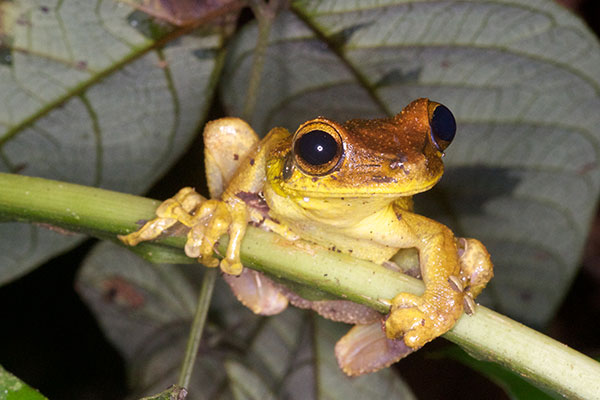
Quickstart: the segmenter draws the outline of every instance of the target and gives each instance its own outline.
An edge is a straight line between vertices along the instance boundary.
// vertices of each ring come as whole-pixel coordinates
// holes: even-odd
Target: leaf
[[[85,260],[77,278],[76,287],[86,302],[92,309],[106,335],[126,359],[134,393],[138,396],[154,394],[177,382],[179,368],[184,356],[186,341],[196,302],[196,290],[179,267],[165,264],[150,264],[126,249],[107,242],[102,242],[93,249]],[[210,393],[216,390],[224,375],[214,365],[218,361],[209,357],[201,357],[195,376],[206,378],[194,380],[189,390],[191,399],[195,398],[194,391],[199,390],[195,382],[205,384],[202,393]]]
[[[175,266],[164,264],[148,264],[132,252],[108,242],[102,242],[94,247],[85,260],[77,278],[77,288],[94,311],[100,323],[104,327],[108,337],[127,359],[132,359],[136,353],[141,352],[158,330],[170,325],[176,325],[179,329],[181,324],[191,321],[195,306],[195,296],[193,287]]]
[[[112,1],[82,2],[71,0],[51,3],[31,0],[0,2],[0,171],[7,171],[136,193],[143,192],[164,173],[186,148],[201,123],[212,95],[213,73],[219,68],[218,55],[220,36],[208,30],[170,42],[164,47],[157,47],[157,41],[171,32],[154,26],[151,20],[122,3]],[[78,240],[15,224],[2,224],[0,228],[3,267],[0,273],[0,283],[7,282],[47,259],[73,246]]]
[[[563,397],[555,393],[549,394],[538,388],[528,381],[522,376],[518,375],[513,372],[508,370],[497,364],[490,362],[477,360],[471,357],[465,352],[457,346],[450,346],[438,352],[442,355],[459,361],[484,375],[504,389],[511,398],[517,400],[521,399],[526,400],[536,399],[537,400],[549,400],[562,398]]]
[[[223,281],[219,280],[215,289],[207,326],[189,390],[189,399],[241,398],[338,399],[409,399],[413,398],[401,379],[388,369],[364,377],[352,379],[345,376],[338,367],[333,354],[334,343],[343,333],[345,326],[325,321],[309,313],[292,308],[277,316],[265,318],[255,316],[235,299]],[[134,392],[138,397],[160,392],[177,381],[177,376],[183,359],[186,342],[202,267],[150,264],[123,248],[104,242],[96,246],[86,259],[77,279],[76,286],[97,317],[106,335],[126,358]]]
[[[276,316],[269,317],[254,338],[243,365],[238,362],[234,364],[236,370],[227,370],[236,394],[236,388],[248,398],[259,398],[268,397],[294,399],[346,399],[414,399],[413,395],[399,376],[395,375],[391,369],[385,369],[376,373],[356,378],[349,378],[339,368],[334,356],[334,344],[348,330],[345,325],[328,321],[312,313],[291,308]]]
[[[230,380],[233,394],[236,400],[242,400],[246,399],[259,400],[263,399],[268,400],[275,400],[276,398],[273,393],[269,390],[268,385],[253,371],[242,364],[232,360],[225,361],[225,367]]]
[[[253,124],[263,134],[272,126],[283,126],[293,131],[303,121],[320,115],[339,120],[395,114],[414,98],[427,97],[446,104],[455,114],[460,129],[446,155],[447,174],[433,191],[417,198],[417,211],[448,224],[459,235],[479,238],[492,254],[496,275],[482,299],[497,310],[536,325],[546,322],[559,304],[574,275],[600,188],[598,162],[600,127],[600,45],[579,19],[551,1],[528,1],[526,8],[521,1],[421,1],[395,0],[357,3],[304,0],[292,2],[292,12],[279,15],[272,28]],[[227,56],[223,96],[230,113],[240,115],[252,63],[252,51],[258,30],[254,24],[240,33]]]
[[[0,254],[0,285],[7,283],[25,274],[37,266],[48,260],[52,256],[68,250],[82,241],[82,235],[67,236],[55,231],[29,224],[19,223],[2,223],[0,226]]]
[[[174,385],[166,390],[155,395],[147,396],[139,400],[185,400],[187,396],[187,389]]]
[[[47,400],[47,398],[7,371],[0,365],[0,400]]]
[[[411,391],[401,378],[392,369],[388,368],[375,373],[354,378],[348,378],[339,368],[335,359],[333,349],[336,341],[348,330],[349,326],[329,321],[315,316],[316,334],[314,335],[316,343],[315,358],[316,356],[317,379],[319,383],[319,398],[346,399],[405,399],[409,400],[415,398]]]

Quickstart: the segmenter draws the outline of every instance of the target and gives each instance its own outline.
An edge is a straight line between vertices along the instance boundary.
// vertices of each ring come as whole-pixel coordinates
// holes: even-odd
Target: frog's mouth
[[[375,197],[392,199],[410,196],[430,190],[434,186],[438,183],[442,176],[441,173],[429,180],[412,180],[404,182],[400,182],[393,178],[387,177],[373,176],[365,180],[344,184],[334,177],[334,175],[318,177],[303,176],[299,177],[291,177],[287,180],[279,180],[271,183],[276,185],[282,192],[291,197],[309,197],[323,199],[342,198],[340,197],[363,198]]]

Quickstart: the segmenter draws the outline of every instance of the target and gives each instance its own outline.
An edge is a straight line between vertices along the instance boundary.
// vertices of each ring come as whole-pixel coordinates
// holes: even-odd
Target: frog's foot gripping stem
[[[447,280],[438,280],[427,285],[425,293],[421,296],[407,293],[400,293],[391,302],[391,310],[386,322],[386,333],[389,338],[398,338],[403,337],[406,345],[413,349],[417,349],[436,337],[441,335],[450,329],[461,315],[464,307],[465,312],[470,315],[474,313],[476,306],[474,300],[493,276],[493,266],[488,252],[481,242],[475,239],[456,238],[458,261],[460,269],[459,275],[449,275]]]
[[[244,205],[234,201],[230,202],[219,200],[207,200],[195,192],[193,188],[187,187],[182,189],[172,198],[166,200],[156,210],[157,218],[149,221],[137,231],[125,236],[120,235],[119,239],[128,245],[133,246],[143,241],[155,239],[167,229],[178,222],[190,228],[185,247],[185,252],[188,257],[196,258],[206,266],[213,267],[220,266],[225,273],[239,276],[243,267],[239,258],[241,242],[245,232],[248,221],[248,213]],[[220,236],[227,233],[231,236],[225,257],[220,262],[214,255],[214,247]]]
[[[405,344],[412,349],[418,349],[428,342],[443,334],[451,328],[463,312],[463,295],[462,288],[457,288],[452,285],[440,285],[435,288],[430,288],[421,296],[408,293],[400,293],[392,300],[390,313],[385,323],[386,333],[389,338],[398,338],[403,337]]]
[[[134,246],[144,241],[149,241],[155,239],[168,229],[174,225],[181,219],[189,219],[194,209],[205,200],[202,196],[195,192],[193,188],[187,187],[182,189],[173,197],[168,199],[161,203],[155,212],[157,217],[145,223],[141,228],[134,232],[127,235],[118,235],[118,238],[127,245]]]

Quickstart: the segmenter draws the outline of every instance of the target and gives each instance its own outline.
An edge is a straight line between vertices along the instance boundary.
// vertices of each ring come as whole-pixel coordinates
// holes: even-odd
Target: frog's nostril
[[[282,172],[282,179],[285,181],[289,180],[292,176],[293,172],[293,157],[291,152],[286,156],[285,160],[284,165]]]

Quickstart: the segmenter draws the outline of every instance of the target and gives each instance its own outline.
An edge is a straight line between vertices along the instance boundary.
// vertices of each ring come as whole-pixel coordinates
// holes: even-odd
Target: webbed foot
[[[387,338],[403,338],[405,344],[412,349],[418,349],[428,342],[443,334],[451,328],[463,312],[463,297],[462,288],[453,288],[449,285],[437,291],[433,290],[421,296],[414,295],[409,293],[401,293],[392,300],[392,307],[385,323]]]
[[[191,188],[187,187],[182,189],[172,198],[166,200],[158,208],[156,212],[157,218],[149,221],[137,231],[127,235],[119,235],[118,238],[126,244],[132,246],[144,241],[152,240],[161,235],[164,231],[178,222],[190,228],[185,247],[185,252],[188,257],[196,258],[206,266],[213,267],[220,266],[224,273],[235,275],[239,275],[243,268],[240,259],[240,253],[241,241],[245,233],[248,220],[248,212],[244,204],[234,201],[228,202],[220,200],[206,200]],[[214,247],[218,240],[224,234],[229,234],[230,238],[226,254],[220,262],[214,253]]]
[[[382,327],[381,320],[368,325],[356,325],[344,336],[336,343],[335,350],[336,358],[341,369],[349,376],[355,376],[370,373],[386,367],[400,360],[413,351],[400,339],[397,340],[388,338]]]

